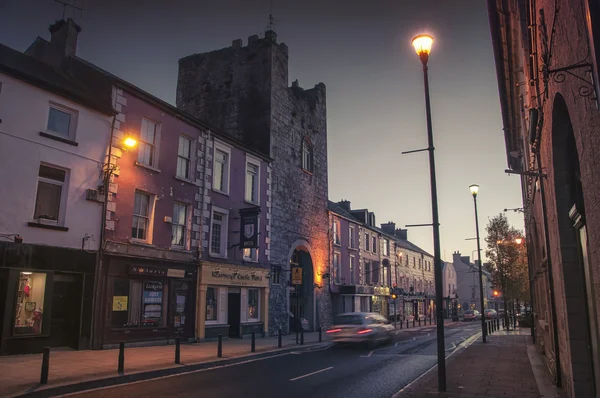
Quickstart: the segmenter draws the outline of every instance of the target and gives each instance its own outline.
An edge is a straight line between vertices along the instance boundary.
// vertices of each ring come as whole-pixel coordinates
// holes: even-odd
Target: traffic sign
[[[292,267],[292,284],[297,285],[303,284],[302,283],[302,268],[300,267]]]

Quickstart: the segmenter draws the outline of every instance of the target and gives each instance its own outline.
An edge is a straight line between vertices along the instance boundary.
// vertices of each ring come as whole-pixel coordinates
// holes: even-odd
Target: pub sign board
[[[258,226],[258,220],[260,212],[260,207],[240,209],[240,220],[241,224],[240,228],[241,234],[240,249],[248,248],[259,248],[259,242],[258,237],[259,233]]]

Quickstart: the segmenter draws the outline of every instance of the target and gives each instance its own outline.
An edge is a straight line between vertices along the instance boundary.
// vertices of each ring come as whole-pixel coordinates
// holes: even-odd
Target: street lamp
[[[484,301],[483,290],[483,282],[482,263],[479,231],[478,222],[477,200],[477,196],[479,189],[479,185],[474,184],[469,187],[474,201],[475,220],[476,228],[477,247],[478,253],[479,265],[478,269],[479,273],[480,297],[480,301],[482,316],[481,315],[482,329],[482,334],[483,342],[486,343],[486,338],[485,315]]]
[[[435,167],[434,148],[432,126],[427,62],[431,51],[433,41],[433,37],[429,35],[420,35],[413,38],[412,43],[423,67],[426,114],[428,141],[428,146],[430,169],[431,199],[432,197],[432,218],[434,253],[434,267],[436,296],[435,301],[436,305],[437,327],[437,350],[438,372],[438,390],[442,392],[446,391],[446,376],[445,353],[443,299],[442,265],[441,256],[439,222],[437,190]]]

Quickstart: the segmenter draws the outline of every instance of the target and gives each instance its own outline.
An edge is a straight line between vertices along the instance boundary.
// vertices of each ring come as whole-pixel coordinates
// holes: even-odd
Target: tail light
[[[338,329],[330,329],[325,332],[327,333],[332,333],[341,332],[341,329],[337,328]]]
[[[358,331],[357,330],[357,334],[364,334],[372,332],[372,329],[362,329]]]

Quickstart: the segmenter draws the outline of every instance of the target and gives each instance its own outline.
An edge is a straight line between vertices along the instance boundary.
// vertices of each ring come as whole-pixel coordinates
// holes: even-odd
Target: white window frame
[[[335,218],[333,220],[333,236],[334,244],[338,246],[341,246],[341,223],[339,219]]]
[[[261,163],[260,159],[246,153],[246,158],[244,180],[244,185],[245,189],[244,198],[247,203],[258,205],[260,204],[260,192],[261,186],[260,182],[261,178]],[[256,188],[256,199],[254,202],[248,195],[247,188],[248,188],[247,184],[249,165],[254,165],[257,169],[256,179],[255,181],[256,185],[255,190]]]
[[[189,250],[190,224],[190,213],[191,205],[187,203],[175,201],[173,204],[173,216],[176,214],[174,214],[175,206],[178,205],[185,206],[185,217],[184,224],[175,223],[175,218],[173,217],[171,223],[172,225],[172,231],[175,226],[179,227],[183,227],[183,239],[184,245],[174,245],[171,238],[171,247],[176,249]],[[172,236],[173,238],[173,231]]]
[[[222,258],[226,259],[228,251],[227,249],[228,243],[228,234],[229,212],[228,210],[213,206],[211,210],[210,225],[209,248],[209,256],[213,257]],[[217,253],[213,252],[212,247],[213,234],[214,214],[215,212],[220,213],[224,215],[224,220],[222,221],[221,236],[221,252]]]
[[[214,143],[213,153],[212,172],[212,187],[213,191],[226,195],[229,195],[230,191],[230,185],[231,163],[231,147],[220,142],[215,140]],[[225,169],[223,173],[224,182],[223,185],[223,190],[217,188],[215,183],[216,175],[215,171],[216,155],[217,151],[221,151],[227,155],[227,159],[225,165]]]
[[[36,182],[34,206],[33,209],[33,219],[39,222],[64,226],[66,208],[66,204],[68,196],[68,183],[70,175],[70,170],[65,168],[53,165],[45,162],[41,162],[38,168],[38,173]],[[39,182],[56,185],[61,187],[61,194],[59,204],[57,220],[53,220],[44,218],[35,218],[36,207],[39,193]],[[64,171],[65,173],[65,177],[63,182],[39,176],[39,170],[41,166],[43,166],[57,170]]]
[[[75,142],[78,120],[78,111],[74,109],[58,103],[51,101],[49,103],[46,121],[46,126],[44,129],[45,132],[56,137],[65,138]],[[60,112],[66,113],[70,115],[69,130],[67,135],[49,129],[48,126],[50,119],[50,109],[54,109]]]
[[[135,194],[138,192],[149,197],[148,204],[149,207],[148,212],[148,225],[146,231],[146,238],[142,239],[131,237],[131,241],[133,242],[150,244],[152,243],[154,218],[155,202],[156,195],[139,189],[135,189],[134,194],[134,201],[135,199]],[[132,209],[132,228],[133,226],[133,217],[141,217],[135,214]]]
[[[340,285],[342,280],[341,269],[341,254],[338,252],[334,252],[333,254],[333,258],[334,280],[334,284],[339,285]]]
[[[261,318],[261,294],[262,290],[259,288],[247,288],[246,297],[246,314],[247,316],[246,321],[249,323],[260,322]],[[258,294],[257,295],[257,317],[255,318],[251,318],[248,313],[249,305],[249,298],[250,294],[249,294],[251,290],[256,290]]]
[[[140,131],[138,147],[138,153],[136,163],[138,165],[152,169],[159,172],[158,167],[159,154],[160,144],[159,146],[160,141],[162,124],[158,122],[145,117],[142,117],[140,124]],[[150,143],[142,139],[142,129],[144,122],[144,120],[155,125],[154,142]],[[151,164],[140,161],[141,151],[144,145],[150,146],[154,148],[154,152]]]
[[[356,274],[356,258],[354,255],[350,255],[349,263],[350,279],[349,283],[352,285],[355,285],[356,283],[355,272]]]
[[[390,243],[389,239],[383,239],[383,255],[385,256],[389,256],[389,243]]]
[[[355,227],[352,225],[350,225],[349,228],[349,240],[348,244],[349,248],[354,249],[356,249],[356,244]]]
[[[193,177],[193,166],[194,146],[195,140],[185,134],[181,134],[178,140],[177,155],[176,174],[176,178],[188,181],[192,181],[196,179],[191,177]],[[179,145],[182,139],[188,140],[189,144],[189,153],[187,158],[179,153]],[[179,170],[180,160],[186,162],[187,162],[187,176],[183,176],[179,175]]]

